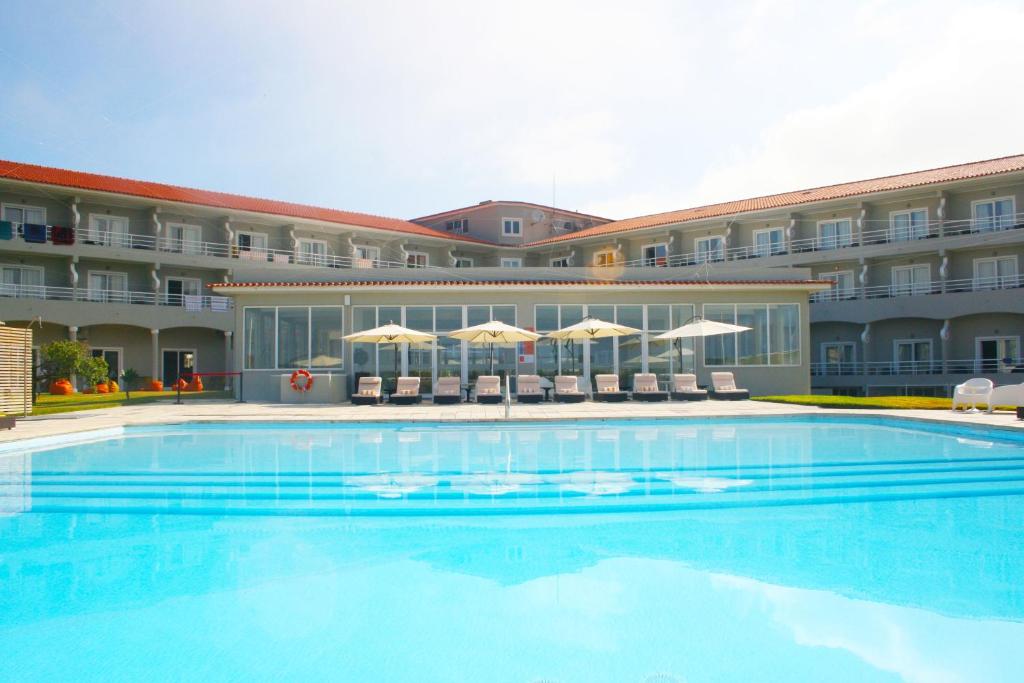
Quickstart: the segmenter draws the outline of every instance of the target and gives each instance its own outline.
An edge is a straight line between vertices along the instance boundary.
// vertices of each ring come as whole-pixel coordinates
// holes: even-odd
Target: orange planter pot
[[[148,385],[148,391],[163,391],[164,387],[163,382],[159,380],[151,380]]]
[[[179,389],[184,391],[187,390],[188,385],[183,379],[179,379],[172,385],[172,389]]]
[[[69,395],[74,393],[74,388],[68,379],[59,379],[50,384],[49,390],[50,395]]]
[[[200,392],[204,391],[204,387],[202,382],[200,378],[196,378],[186,386],[186,391],[193,391]]]
[[[109,393],[117,393],[120,389],[118,384],[114,381],[108,381],[107,385]]]
[[[109,389],[108,385],[104,383],[105,384],[97,384],[95,388],[97,394],[105,394],[109,393]]]

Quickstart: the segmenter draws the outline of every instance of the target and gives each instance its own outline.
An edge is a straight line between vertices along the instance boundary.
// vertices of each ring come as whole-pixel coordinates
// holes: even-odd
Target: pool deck
[[[300,405],[256,402],[240,403],[225,400],[190,401],[181,405],[163,402],[18,419],[16,429],[0,431],[0,443],[32,438],[49,437],[120,427],[197,422],[361,422],[505,421],[505,406],[463,404],[452,406],[435,406],[428,403],[417,406]],[[1024,430],[1024,423],[1011,413],[954,413],[944,410],[844,410],[751,401],[721,402],[647,402],[516,405],[511,406],[510,419],[514,421],[535,421],[589,419],[640,419],[785,416],[795,415],[887,416],[966,426],[978,426]]]

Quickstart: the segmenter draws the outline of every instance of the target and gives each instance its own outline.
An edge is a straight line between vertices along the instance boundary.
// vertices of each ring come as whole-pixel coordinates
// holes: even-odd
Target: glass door
[[[91,353],[92,357],[102,357],[108,363],[108,380],[118,381],[121,374],[121,349],[99,348],[92,348]]]
[[[198,279],[188,278],[176,278],[168,277],[166,280],[166,305],[179,306],[185,305],[185,297],[190,296],[201,296],[201,283]]]
[[[895,348],[895,354],[894,373],[899,374],[920,374],[929,372],[932,358],[932,344],[930,340],[898,340],[894,342]]]
[[[983,373],[1004,373],[1013,371],[1021,362],[1020,355],[1020,341],[1018,337],[992,337],[990,338],[977,338],[976,343],[976,371]]]
[[[266,260],[268,240],[266,235],[261,233],[255,233],[239,232],[236,237],[238,254],[239,258],[259,261]]]
[[[103,272],[90,272],[88,279],[89,287],[88,298],[92,301],[118,303],[127,303],[127,275],[123,273]]]
[[[926,264],[893,267],[893,296],[904,296],[916,294],[925,294],[930,293],[931,289],[930,267]]]
[[[831,375],[840,374],[850,374],[854,372],[855,354],[855,344],[851,342],[831,342],[821,344],[821,362],[825,369],[825,374]]]
[[[165,388],[171,388],[180,377],[187,382],[191,379],[191,373],[198,371],[196,360],[196,353],[194,349],[165,349],[162,353],[162,359],[163,381]]]

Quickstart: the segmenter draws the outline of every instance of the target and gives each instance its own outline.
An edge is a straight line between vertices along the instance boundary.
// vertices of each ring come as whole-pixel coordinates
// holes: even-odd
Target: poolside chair
[[[397,405],[408,405],[420,403],[422,399],[420,392],[420,385],[421,381],[420,377],[398,377],[396,388],[389,398],[389,403]]]
[[[635,373],[633,379],[633,391],[632,396],[633,400],[651,402],[664,401],[668,399],[668,392],[660,390],[655,373]]]
[[[966,407],[969,402],[971,412],[978,412],[977,404],[981,403],[991,406],[994,384],[991,380],[984,378],[973,378],[955,387],[951,409],[955,412],[958,406]]]
[[[554,387],[554,398],[556,402],[567,403],[572,403],[583,402],[587,396],[579,389],[577,376],[555,376]]]
[[[359,379],[357,390],[351,397],[351,403],[354,405],[375,405],[381,402],[382,377],[364,376]]]
[[[501,392],[501,380],[500,376],[486,375],[477,376],[476,385],[476,402],[482,404],[500,404],[503,400],[503,396]]]
[[[691,401],[702,401],[708,398],[708,390],[700,389],[697,384],[697,379],[695,374],[674,374],[671,395],[672,400]]]
[[[461,379],[458,377],[440,377],[434,385],[433,396],[433,403],[438,405],[445,404],[457,404],[461,403]]]
[[[628,397],[628,393],[619,389],[619,376],[612,374],[600,374],[595,376],[596,390],[594,394],[594,400],[604,402],[618,402],[625,401]]]
[[[750,395],[749,390],[737,388],[734,376],[732,372],[712,372],[712,386],[711,397],[717,400],[740,400],[749,399]]]
[[[987,412],[991,413],[995,405],[1006,406],[1024,407],[1024,383],[1020,384],[998,386],[993,389],[988,402]]]
[[[543,395],[540,384],[540,377],[536,375],[519,375],[517,378],[517,385],[516,398],[518,403],[539,403],[543,401]]]

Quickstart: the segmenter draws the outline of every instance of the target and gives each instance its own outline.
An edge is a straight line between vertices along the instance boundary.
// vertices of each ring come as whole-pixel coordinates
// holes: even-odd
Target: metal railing
[[[811,363],[811,376],[842,376],[865,375],[871,376],[900,375],[979,374],[1024,373],[1024,359],[957,359],[945,361],[939,360],[905,361],[839,362]],[[1023,374],[1020,381],[1024,381]]]
[[[203,311],[226,312],[233,309],[233,301],[228,297],[205,295],[187,295],[121,290],[61,287],[37,285],[0,284],[0,297],[13,298],[102,303],[155,305],[179,307],[189,311]]]
[[[851,300],[890,298],[908,296],[1007,289],[1014,289],[1024,287],[1024,275],[1011,275],[951,280],[939,280],[921,283],[899,284],[833,289],[812,294],[810,298],[812,303],[832,302]]]

